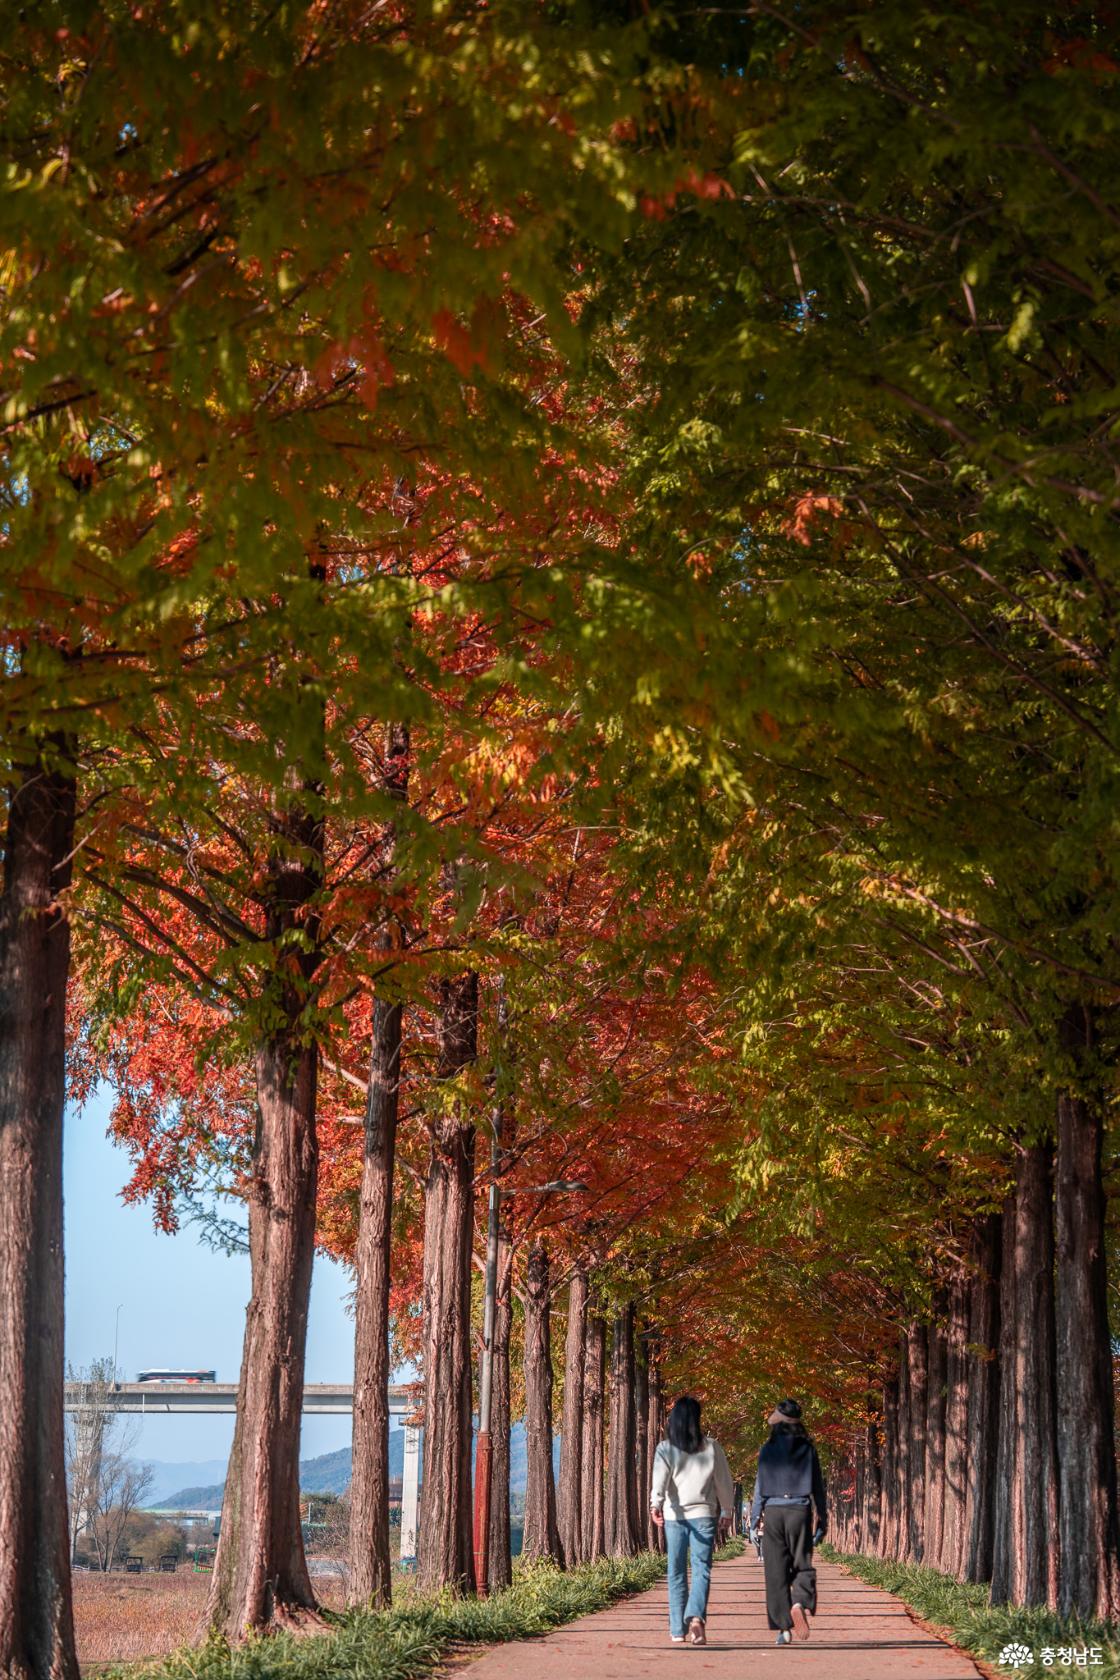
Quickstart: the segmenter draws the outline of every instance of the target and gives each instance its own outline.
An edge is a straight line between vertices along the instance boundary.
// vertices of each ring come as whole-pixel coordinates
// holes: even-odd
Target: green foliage
[[[1031,1672],[1041,1671],[1040,1655],[1043,1648],[1098,1647],[1105,1661],[1085,1671],[1109,1680],[1120,1678],[1120,1647],[1115,1626],[1062,1618],[1043,1607],[1017,1608],[991,1607],[986,1585],[968,1585],[926,1567],[839,1553],[826,1542],[821,1554],[840,1564],[853,1575],[902,1599],[917,1615],[948,1634],[955,1643],[995,1666],[1000,1650],[1009,1643],[1022,1643],[1036,1655]],[[1070,1672],[1057,1664],[1054,1672]]]

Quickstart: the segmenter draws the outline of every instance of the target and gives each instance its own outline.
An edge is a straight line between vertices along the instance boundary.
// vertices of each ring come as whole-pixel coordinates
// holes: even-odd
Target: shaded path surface
[[[777,1648],[766,1621],[761,1568],[750,1550],[746,1556],[714,1567],[706,1648],[673,1647],[668,1640],[667,1589],[663,1581],[648,1592],[562,1627],[543,1637],[493,1648],[459,1672],[473,1680],[636,1680],[640,1676],[679,1676],[682,1669],[705,1680],[750,1680],[788,1675],[799,1680],[976,1680],[979,1671],[969,1658],[914,1623],[897,1598],[845,1575],[837,1566],[821,1562],[818,1571],[819,1610],[810,1641]]]

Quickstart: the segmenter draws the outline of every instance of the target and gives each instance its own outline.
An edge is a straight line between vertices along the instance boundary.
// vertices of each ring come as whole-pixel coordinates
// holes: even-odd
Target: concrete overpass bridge
[[[99,1455],[100,1435],[109,1413],[151,1418],[170,1415],[236,1414],[238,1385],[203,1382],[179,1383],[172,1382],[118,1383],[95,1387],[81,1382],[68,1382],[65,1391],[65,1409],[75,1415],[77,1427],[95,1438],[94,1455]],[[419,1506],[420,1426],[405,1421],[402,1499],[401,1563],[407,1565],[415,1560]],[[338,1415],[353,1412],[353,1384],[305,1384],[302,1411],[308,1415]],[[391,1385],[388,1391],[390,1418],[408,1419],[416,1412],[418,1401],[413,1386]],[[79,1530],[86,1525],[79,1520]]]

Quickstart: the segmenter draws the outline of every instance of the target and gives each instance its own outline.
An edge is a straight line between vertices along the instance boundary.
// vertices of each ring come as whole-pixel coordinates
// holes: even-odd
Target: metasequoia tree
[[[430,1128],[430,1157],[424,1197],[424,1464],[425,1506],[417,1560],[418,1578],[423,1586],[470,1590],[474,1582],[471,1522],[472,1379],[470,1305],[475,1129],[462,1085],[477,1056],[478,1012],[478,973],[471,970],[438,982],[439,1055],[436,1070],[444,1101]]]

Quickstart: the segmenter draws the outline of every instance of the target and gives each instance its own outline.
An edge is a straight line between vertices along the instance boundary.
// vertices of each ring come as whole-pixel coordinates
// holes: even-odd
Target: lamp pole
[[[115,1313],[114,1348],[113,1373],[113,1381],[115,1385],[118,1380],[118,1356],[119,1334],[119,1318],[123,1303],[117,1305]]]

